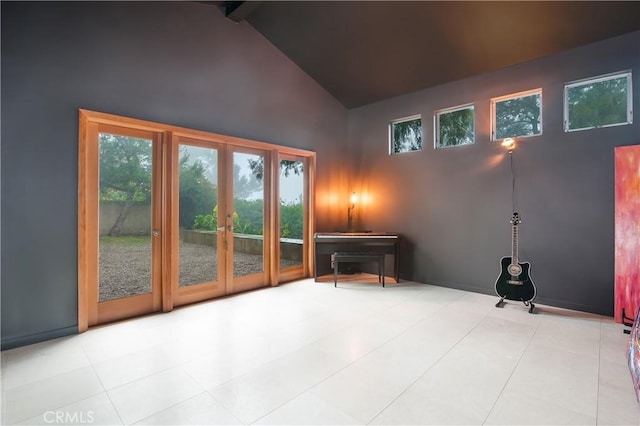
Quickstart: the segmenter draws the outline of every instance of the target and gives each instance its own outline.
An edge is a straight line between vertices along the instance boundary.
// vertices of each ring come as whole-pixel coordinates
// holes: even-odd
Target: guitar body
[[[524,302],[528,303],[534,300],[536,296],[536,288],[530,276],[530,262],[518,262],[521,270],[518,275],[512,275],[513,270],[512,257],[503,257],[500,262],[501,266],[501,272],[495,283],[495,290],[497,294],[501,299],[505,299]]]

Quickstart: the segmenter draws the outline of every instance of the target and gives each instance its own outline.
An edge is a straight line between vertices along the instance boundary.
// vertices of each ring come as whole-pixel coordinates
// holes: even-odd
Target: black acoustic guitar
[[[500,308],[505,299],[523,302],[529,308],[529,312],[533,313],[535,306],[532,302],[536,296],[536,288],[530,276],[530,263],[526,262],[519,262],[518,255],[518,226],[521,222],[518,213],[514,212],[510,222],[512,226],[512,252],[511,257],[503,257],[500,262],[501,266],[501,272],[495,283],[495,290],[500,299],[495,306]]]

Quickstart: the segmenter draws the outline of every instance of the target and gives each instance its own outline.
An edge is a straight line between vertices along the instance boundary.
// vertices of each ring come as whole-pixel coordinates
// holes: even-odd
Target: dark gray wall
[[[344,187],[347,178],[343,154],[347,132],[347,110],[246,23],[236,24],[224,18],[217,8],[194,2],[111,2],[27,3],[2,2],[2,241],[2,348],[77,332],[77,170],[78,108],[88,109],[317,151],[317,185],[322,196],[317,203],[317,229],[333,229],[342,218],[342,210],[329,200],[330,188]]]
[[[362,210],[362,220],[369,229],[401,232],[407,239],[401,268],[401,277],[415,281],[493,294],[501,257],[511,255],[511,179],[508,154],[495,142],[490,142],[490,98],[542,87],[543,135],[521,140],[513,158],[517,182],[516,207],[523,219],[520,229],[520,258],[531,263],[531,274],[538,290],[538,302],[608,315],[613,315],[614,241],[614,146],[640,143],[640,120],[637,115],[632,125],[568,133],[563,132],[563,83],[569,81],[629,69],[633,71],[634,110],[640,111],[640,32],[627,35],[473,78],[459,81],[349,111],[349,151],[353,153],[354,189],[370,193],[371,203]],[[476,141],[474,145],[433,150],[433,111],[467,103],[475,103]],[[424,138],[422,152],[388,156],[388,123],[391,119],[422,113]]]

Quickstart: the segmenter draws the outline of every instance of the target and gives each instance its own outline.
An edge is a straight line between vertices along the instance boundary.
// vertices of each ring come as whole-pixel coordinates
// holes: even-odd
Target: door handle
[[[152,235],[157,237],[158,236],[160,235],[160,231],[157,229],[153,229],[152,234]]]
[[[225,226],[219,226],[218,228],[217,226],[217,231],[219,231],[224,232],[226,228]]]

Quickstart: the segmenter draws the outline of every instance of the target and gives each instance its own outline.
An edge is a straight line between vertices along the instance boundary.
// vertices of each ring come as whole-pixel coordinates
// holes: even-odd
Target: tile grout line
[[[600,374],[602,354],[602,319],[599,325],[599,334],[598,357],[597,379],[596,392],[596,406],[595,421],[595,425],[598,425],[599,404],[600,378]]]
[[[385,342],[373,348],[359,357],[318,382],[301,391],[286,401],[274,408],[257,419],[250,424],[254,424],[262,419],[303,394],[311,390],[315,387],[318,386],[360,360],[389,342],[397,338],[406,333],[411,329],[417,326],[418,323],[422,322],[425,318],[422,318],[400,333],[394,336]],[[351,418],[351,416],[340,409],[336,407],[334,407],[346,416]],[[367,321],[364,319],[356,322],[356,324]],[[407,303],[404,301],[391,306],[396,306],[402,303]],[[315,342],[314,341],[305,346],[309,346]],[[382,310],[390,309],[390,307]],[[442,306],[443,309],[445,306]]]
[[[261,420],[303,394],[325,382],[339,373],[389,342],[408,332],[411,329],[415,326],[426,318],[422,318],[400,333],[394,336],[385,342],[373,348],[356,359],[343,367],[330,374],[318,382],[302,390],[286,401],[254,420],[251,424],[255,424]],[[334,332],[321,337],[311,342],[304,345],[296,350],[300,350],[309,347],[316,342],[347,329],[366,322],[368,318],[362,318],[353,322],[350,326],[342,327]],[[411,300],[411,298],[405,296],[403,302],[398,302],[390,306],[380,310],[377,312],[383,312]],[[222,385],[236,379],[236,378],[248,375],[251,372],[246,372],[234,378],[230,379],[220,384]],[[208,393],[219,403],[228,410],[230,409],[226,405],[207,390]],[[290,354],[286,354],[278,357],[262,365],[263,366],[286,356]],[[349,418],[351,416],[338,408],[334,407]],[[421,292],[427,290],[422,288]],[[447,307],[444,304],[442,308]]]
[[[126,424],[122,415],[114,403],[107,389],[99,375],[96,370],[94,363],[90,359],[83,345],[82,348],[83,351],[89,360],[91,368],[104,390],[104,392],[115,412],[120,420],[122,425],[126,425]]]
[[[30,419],[44,414],[50,411],[55,411],[70,405],[78,403],[89,399],[101,394],[102,393],[95,393],[81,398],[65,404],[61,406],[57,406],[49,408],[35,415],[22,418],[14,421],[10,424],[19,424]],[[32,385],[38,382],[46,380],[50,380],[61,375],[68,374],[84,369],[91,368],[92,372],[96,375],[96,378],[100,384],[105,394],[107,392],[102,382],[98,376],[93,368],[91,362],[90,365],[76,368],[51,376],[46,377],[42,379],[22,385],[15,387],[17,388],[19,387]],[[12,388],[11,390],[2,392],[6,398],[8,392],[16,388]],[[5,413],[3,409],[3,417]],[[7,407],[4,404],[3,407]],[[2,419],[4,424],[4,419]]]
[[[216,399],[208,390],[204,389],[203,391],[197,394],[182,401],[177,402],[164,408],[141,419],[132,424],[139,424],[143,421],[148,419],[165,411],[175,407],[188,401],[190,401],[204,394],[210,397],[217,403],[225,409],[229,415],[230,415],[235,419],[241,424],[245,425],[245,423],[239,419],[221,402]],[[126,425],[124,422],[121,424]]]
[[[505,382],[500,392],[492,405],[485,418],[482,422],[482,425],[486,424],[489,417],[493,411],[497,403],[500,399],[510,381],[518,367],[524,355],[527,351],[537,332],[543,320],[540,320],[536,325],[535,329],[520,356],[518,360],[511,373]]]
[[[465,338],[485,319],[490,316],[488,311],[487,314],[479,320],[477,324],[473,327],[466,333],[448,349],[445,353],[432,363],[432,365],[423,373],[413,381],[388,404],[377,413],[367,424],[371,424],[377,418],[390,406],[409,390],[415,383],[421,379],[437,364],[459,344]]]

